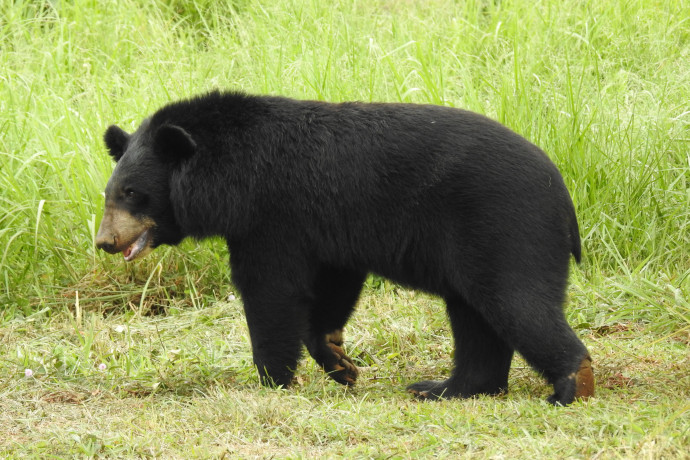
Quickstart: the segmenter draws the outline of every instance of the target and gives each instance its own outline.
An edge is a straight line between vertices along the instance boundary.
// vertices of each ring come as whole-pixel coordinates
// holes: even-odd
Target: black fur
[[[540,149],[503,126],[480,115],[453,108],[405,104],[326,103],[216,92],[161,108],[132,135],[123,137],[116,127],[109,128],[104,139],[118,163],[108,187],[133,188],[147,196],[135,213],[151,217],[156,223],[155,244],[175,244],[188,235],[197,238],[219,235],[226,239],[231,256],[232,279],[242,295],[256,363],[263,381],[289,385],[304,342],[312,356],[329,371],[336,368],[323,337],[344,327],[356,303],[366,273],[372,272],[445,298],[456,344],[455,369],[448,381],[415,383],[410,390],[427,397],[494,394],[506,391],[509,365],[516,350],[555,387],[551,402],[566,404],[574,399],[573,377],[588,351],[567,324],[562,309],[571,253],[580,260],[580,240],[573,205],[557,168]]]

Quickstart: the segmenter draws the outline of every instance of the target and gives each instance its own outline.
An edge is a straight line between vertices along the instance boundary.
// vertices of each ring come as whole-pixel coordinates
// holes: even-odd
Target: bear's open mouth
[[[150,247],[149,228],[139,235],[139,237],[130,245],[122,251],[125,261],[131,261],[140,256],[145,254]]]

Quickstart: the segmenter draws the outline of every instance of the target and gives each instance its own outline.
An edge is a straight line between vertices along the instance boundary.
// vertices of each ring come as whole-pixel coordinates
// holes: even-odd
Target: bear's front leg
[[[270,298],[248,294],[243,294],[244,307],[252,345],[253,359],[263,385],[288,387],[293,379],[294,372],[300,357],[302,344],[301,339],[305,324],[302,313],[297,305],[287,299],[281,301],[277,298]]]
[[[343,328],[355,307],[364,281],[367,273],[329,266],[321,265],[316,275],[312,290],[311,309],[309,320],[309,332],[305,338],[304,342],[310,354],[331,378],[344,385],[354,385],[358,375],[358,370],[353,361],[343,350]]]
[[[295,247],[290,242],[282,241],[257,234],[250,238],[235,242],[227,241],[231,256],[230,260],[233,283],[241,295],[251,340],[254,363],[259,373],[262,385],[281,386],[290,386],[302,349],[302,339],[308,330],[309,318],[309,283],[305,280],[311,280],[313,276],[312,264],[300,258],[298,254],[286,253],[285,248]]]
[[[306,326],[305,309],[303,304],[296,299],[294,295],[283,294],[274,286],[265,286],[257,291],[241,289],[244,309],[252,345],[252,350],[254,361],[263,385],[288,387],[292,380],[302,349],[302,339]]]

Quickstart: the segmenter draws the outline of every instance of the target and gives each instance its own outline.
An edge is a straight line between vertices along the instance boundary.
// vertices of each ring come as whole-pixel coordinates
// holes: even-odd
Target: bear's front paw
[[[326,336],[327,345],[335,357],[335,361],[324,367],[329,376],[339,383],[346,385],[354,385],[358,375],[358,369],[350,357],[346,355],[342,347],[342,333],[334,333]]]

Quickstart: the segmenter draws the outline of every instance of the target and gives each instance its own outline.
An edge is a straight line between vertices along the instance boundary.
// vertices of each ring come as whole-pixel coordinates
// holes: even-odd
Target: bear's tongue
[[[148,242],[148,237],[149,231],[147,230],[140,235],[136,241],[124,250],[122,251],[125,261],[130,261],[136,258],[139,253],[147,246]]]

